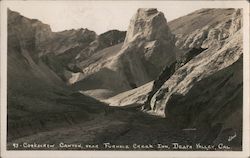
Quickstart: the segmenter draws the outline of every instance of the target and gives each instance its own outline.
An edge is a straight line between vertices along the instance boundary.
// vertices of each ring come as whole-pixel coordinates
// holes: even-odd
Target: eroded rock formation
[[[131,20],[128,29],[124,43],[119,52],[111,56],[107,56],[114,50],[107,50],[110,52],[104,52],[104,54],[101,58],[93,60],[90,59],[88,63],[88,67],[84,68],[79,80],[73,86],[81,90],[87,90],[91,94],[89,90],[104,89],[113,91],[113,95],[138,87],[156,78],[165,66],[174,63],[176,59],[175,54],[175,42],[174,35],[170,31],[167,25],[167,22],[162,12],[160,12],[156,9],[138,9],[136,13]],[[91,80],[95,82],[95,85],[90,85]],[[82,65],[87,63],[81,63]]]

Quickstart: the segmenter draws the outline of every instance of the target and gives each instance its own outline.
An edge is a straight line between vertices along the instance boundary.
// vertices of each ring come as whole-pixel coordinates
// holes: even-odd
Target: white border
[[[6,102],[7,94],[6,92],[7,88],[7,21],[7,7],[10,5],[21,5],[26,6],[31,4],[34,5],[72,5],[73,3],[69,1],[27,1],[30,3],[28,5],[25,1],[1,1],[1,59],[1,67],[1,115],[1,156],[4,158],[17,158],[34,158],[34,157],[38,158],[51,157],[55,158],[82,157],[89,157],[93,158],[98,157],[106,158],[117,157],[121,158],[126,157],[143,157],[148,158],[155,157],[156,158],[167,157],[230,157],[234,158],[239,157],[249,157],[249,141],[250,143],[249,134],[249,122],[250,118],[249,111],[249,63],[250,60],[249,55],[249,3],[246,1],[174,1],[105,1],[74,1],[74,5],[86,4],[88,7],[93,5],[97,6],[112,5],[123,6],[127,6],[136,5],[140,7],[155,7],[165,5],[175,5],[185,7],[196,5],[200,5],[202,9],[203,8],[243,8],[244,18],[243,24],[244,40],[243,44],[244,58],[244,66],[243,87],[244,85],[243,93],[243,120],[244,124],[243,129],[243,151],[235,152],[237,151],[207,151],[209,152],[201,151],[6,151],[6,137],[7,131],[6,127],[7,115],[7,100]]]

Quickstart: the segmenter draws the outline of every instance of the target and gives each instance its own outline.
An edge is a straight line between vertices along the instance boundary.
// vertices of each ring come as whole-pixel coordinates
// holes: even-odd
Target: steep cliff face
[[[90,90],[102,89],[111,90],[114,95],[140,86],[156,78],[164,67],[175,62],[175,54],[174,35],[172,35],[167,25],[164,15],[156,9],[139,9],[131,20],[129,26],[124,43],[120,51],[114,55],[110,56],[113,50],[109,50],[109,53],[101,52],[104,54],[101,58],[94,60],[88,60],[92,63],[88,63],[88,67],[85,68],[80,76],[80,81],[75,83],[74,86],[79,89],[86,90],[91,94]],[[88,84],[92,82],[96,84]],[[86,64],[85,62],[80,64]]]
[[[195,57],[177,70],[174,74],[167,82],[171,82],[170,86],[167,91],[176,90],[175,85],[180,86],[178,93],[182,93],[184,94],[194,85],[195,81],[198,81],[228,66],[237,61],[242,53],[242,33],[243,32],[239,31],[241,24],[238,23],[242,22],[238,19],[240,18],[239,14],[240,10],[236,10],[234,15],[228,20],[222,22],[218,24],[212,29],[207,32],[214,32],[214,30],[224,31],[217,34],[218,35],[222,34],[226,37],[222,38],[218,37],[220,36],[213,36],[213,38],[208,34],[207,38],[200,42],[202,44],[208,42],[210,43],[206,50],[205,50],[200,54]],[[175,81],[177,84],[174,84],[170,81]],[[230,26],[228,23],[230,20]],[[237,29],[234,28],[237,27]]]

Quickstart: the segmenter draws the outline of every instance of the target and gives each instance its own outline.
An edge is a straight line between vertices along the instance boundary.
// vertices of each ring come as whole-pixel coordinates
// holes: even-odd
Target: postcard
[[[1,1],[1,158],[88,157],[239,157],[249,157],[249,151],[249,45],[249,3],[245,1],[133,1]]]

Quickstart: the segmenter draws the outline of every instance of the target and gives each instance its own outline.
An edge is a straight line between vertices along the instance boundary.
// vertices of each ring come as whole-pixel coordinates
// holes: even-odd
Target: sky
[[[185,15],[194,11],[202,8],[202,5],[194,5],[194,3],[185,5],[161,2],[157,3],[153,2],[127,1],[84,1],[58,2],[54,1],[54,2],[47,1],[46,3],[41,2],[36,2],[22,1],[24,2],[9,4],[8,6],[11,10],[16,11],[25,16],[29,18],[38,19],[44,23],[49,24],[51,28],[54,32],[72,29],[87,28],[94,31],[98,34],[100,34],[112,29],[127,30],[128,25],[131,18],[136,12],[137,8],[156,8],[160,11],[163,12],[167,20],[170,21],[177,18]]]

